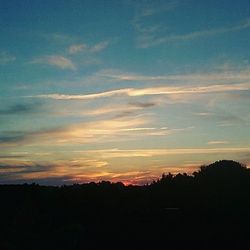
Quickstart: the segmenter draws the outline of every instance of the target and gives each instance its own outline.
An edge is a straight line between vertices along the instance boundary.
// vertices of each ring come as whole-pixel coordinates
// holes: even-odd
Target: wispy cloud
[[[15,132],[11,131],[0,134],[0,145],[3,146],[40,145],[47,145],[52,144],[56,146],[65,145],[70,145],[96,143],[113,142],[133,140],[147,136],[167,136],[173,134],[186,132],[192,130],[194,127],[180,128],[157,127],[152,125],[152,119],[148,117],[138,116],[136,117],[126,117],[100,120],[69,125],[67,126],[50,129],[46,129],[35,131]]]
[[[104,158],[118,158],[127,157],[131,158],[132,157],[151,157],[169,155],[182,155],[189,154],[193,155],[200,154],[216,154],[220,153],[222,154],[233,153],[237,154],[238,153],[243,153],[250,152],[250,148],[249,147],[241,148],[242,147],[236,148],[229,147],[227,148],[180,148],[158,149],[136,149],[130,150],[112,149],[96,150],[92,150],[82,151],[82,154],[94,154],[99,157]]]
[[[78,44],[76,45],[71,45],[68,50],[69,50],[69,54],[75,54],[80,52],[86,49],[87,49],[87,45],[85,44]]]
[[[161,4],[152,2],[145,2],[144,1],[143,6],[140,2],[138,6],[139,7],[136,12],[135,19],[139,19],[144,17],[148,17],[162,12],[171,11],[177,8],[179,4],[179,1],[173,0],[169,1],[165,1]]]
[[[0,51],[0,65],[4,65],[12,62],[16,60],[16,57],[15,56],[2,51],[1,53]]]
[[[101,51],[106,48],[108,47],[109,43],[108,41],[104,41],[99,43],[98,43],[91,47],[90,48],[90,52],[97,52]]]
[[[157,15],[166,13],[167,12],[175,10],[179,5],[179,1],[173,0],[166,2],[166,1],[162,4],[151,2],[152,3],[147,3],[139,4],[134,17],[131,23],[135,28],[138,32],[145,34],[153,33],[154,31],[158,30],[159,26],[157,25],[151,25],[145,24],[147,19]]]
[[[96,53],[101,51],[108,47],[110,43],[109,41],[103,41],[98,43],[97,43],[93,45],[88,45],[84,43],[80,44],[75,44],[71,45],[68,49],[69,54],[71,54],[71,55],[83,52],[88,53]]]
[[[66,180],[72,182],[76,182],[77,179],[79,183],[79,177],[82,177],[80,181],[89,181],[93,178],[100,178],[110,173],[100,170],[107,166],[109,162],[102,160],[87,158],[82,157],[75,160],[71,160],[55,161],[50,164],[45,162],[37,161],[31,161],[19,159],[20,160],[3,161],[2,162],[0,158],[0,182],[11,182],[15,181],[19,182],[30,181],[35,181],[40,183],[40,180],[49,182],[52,177],[54,182],[57,177],[60,185]]]
[[[88,100],[107,97],[124,95],[127,96],[134,97],[152,95],[166,95],[189,94],[195,94],[216,93],[232,91],[241,91],[250,89],[250,83],[243,83],[241,84],[224,84],[204,86],[192,86],[184,87],[186,86],[176,87],[169,87],[161,86],[163,87],[141,88],[139,89],[133,88],[117,89],[98,93],[79,95],[57,94],[50,94],[31,96],[26,97],[33,98],[45,98],[57,100]]]
[[[99,154],[95,155],[97,151],[89,151],[87,150],[84,156],[82,152],[72,152],[74,155],[74,159],[55,160],[52,164],[39,160],[30,161],[25,159],[9,159],[8,161],[0,159],[0,183],[15,183],[32,182],[49,184],[50,183],[60,185],[64,183],[77,183],[105,180],[115,181],[113,182],[121,181],[127,184],[143,184],[148,183],[157,178],[164,172],[169,171],[174,172],[172,173],[194,170],[197,168],[197,163],[192,165],[190,164],[187,166],[182,165],[178,166],[162,166],[153,164],[149,166],[145,166],[143,169],[129,168],[110,168],[110,163],[109,159],[99,158]],[[100,150],[104,152],[106,150]]]
[[[154,26],[142,26],[142,24],[135,19],[134,23],[133,21],[134,26],[138,33],[137,42],[137,46],[140,48],[146,48],[159,45],[161,44],[174,42],[181,41],[185,41],[208,37],[226,33],[230,32],[234,32],[242,30],[247,29],[250,27],[250,19],[245,20],[238,24],[234,25],[230,27],[216,27],[212,29],[209,29],[194,31],[184,34],[175,34],[163,36],[163,35],[158,32],[163,29],[160,28],[160,27],[154,24]],[[152,29],[152,27],[159,27],[156,29]],[[147,17],[147,15],[145,15],[141,17]]]
[[[147,182],[151,182],[153,179],[159,177],[148,170],[141,171],[137,170],[123,171],[119,171],[108,169],[107,168],[108,163],[102,160],[94,159],[79,159],[79,162],[75,163],[76,162],[66,161],[58,162],[52,165],[46,164],[39,164],[35,162],[24,162],[16,165],[0,163],[0,183],[21,183],[34,182],[42,184],[56,185],[79,183],[83,183],[95,181],[96,182],[103,180],[108,180],[116,182],[118,181],[122,181],[126,184],[143,184]]]
[[[49,65],[62,69],[76,70],[76,67],[73,62],[69,59],[65,57],[58,55],[49,55],[51,56],[46,56],[39,58],[35,59],[30,63],[39,64],[45,64]]]
[[[213,121],[219,122],[218,125],[219,126],[223,127],[224,126],[232,126],[236,124],[246,124],[247,122],[247,118],[242,116],[243,115],[231,113],[230,110],[219,110],[218,107],[212,112],[201,112],[193,113],[193,115],[198,116],[201,118],[212,121],[215,122]]]
[[[140,75],[135,73],[127,72],[123,72],[116,70],[109,69],[98,72],[95,76],[100,76],[116,80],[117,81],[122,81],[153,82],[158,83],[167,82],[176,83],[180,82],[191,83],[197,83],[201,84],[208,83],[226,83],[231,82],[233,83],[245,81],[250,81],[250,69],[248,68],[237,69],[239,70],[234,69],[218,71],[205,72],[186,74],[179,74],[157,75],[152,76],[148,75]]]
[[[0,183],[14,183],[30,182],[60,184],[67,183],[78,183],[103,180],[118,181],[122,181],[126,184],[143,184],[148,183],[157,178],[164,172],[171,172],[175,174],[179,172],[187,172],[191,173],[197,169],[203,162],[197,161],[187,161],[182,164],[175,165],[167,163],[163,164],[159,162],[150,161],[149,165],[144,163],[144,168],[140,169],[134,167],[126,168],[110,168],[110,163],[118,158],[121,162],[123,158],[147,158],[147,159],[155,157],[175,155],[194,155],[229,154],[240,155],[249,154],[250,147],[238,148],[229,147],[230,148],[167,148],[159,149],[155,148],[147,149],[105,149],[95,150],[73,151],[74,159],[55,160],[50,164],[46,162],[39,161],[32,161],[20,158],[18,159],[0,160]]]
[[[77,112],[78,116],[80,114],[90,116],[106,115],[109,114],[118,113],[120,114],[126,112],[126,114],[131,114],[139,110],[150,108],[156,105],[156,101],[155,103],[151,102],[133,102],[126,105],[116,105],[118,104],[113,105],[109,105],[101,107],[99,107],[94,109],[86,110],[83,112]]]
[[[229,141],[223,141],[215,140],[213,141],[208,141],[207,143],[208,145],[212,145],[225,144],[229,144]]]
[[[192,114],[194,115],[204,117],[209,117],[215,114],[208,112],[196,112],[194,113]]]
[[[49,94],[45,95],[29,96],[27,97],[38,98],[47,98],[57,100],[86,100],[100,98],[104,97],[108,97],[116,95],[128,95],[128,94],[131,89],[119,89],[117,90],[107,91],[98,93],[83,95],[76,95],[58,94]]]
[[[10,146],[30,144],[40,144],[40,145],[52,143],[52,141],[54,145],[71,144],[84,144],[94,142],[114,140],[125,139],[132,131],[132,129],[135,129],[147,123],[148,122],[145,118],[141,117],[136,117],[138,118],[128,119],[127,118],[108,120],[101,120],[93,122],[88,122],[76,124],[50,129],[46,129],[35,131],[28,131],[22,132],[8,131],[0,134],[0,144],[3,146]]]
[[[140,115],[148,113],[147,111],[153,111],[151,110],[161,104],[160,102],[154,101],[146,101],[128,102],[125,99],[124,102],[117,103],[116,100],[110,100],[107,104],[97,105],[92,105],[92,103],[72,102],[68,103],[66,102],[63,109],[60,107],[60,103],[54,103],[54,110],[50,113],[56,116],[68,116],[89,117],[86,119],[91,119],[90,117],[102,116],[107,115],[113,118],[128,116],[136,116],[136,114]]]

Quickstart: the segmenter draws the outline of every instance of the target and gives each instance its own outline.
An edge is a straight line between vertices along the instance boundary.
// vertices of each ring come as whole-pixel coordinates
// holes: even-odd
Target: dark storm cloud
[[[136,108],[135,110],[130,110],[125,111],[121,112],[113,117],[113,118],[117,119],[115,118],[121,118],[134,115],[134,114],[138,112],[139,109],[140,110],[145,109],[153,107],[157,105],[157,103],[151,102],[130,102],[129,101],[128,106],[132,107],[131,106]],[[138,107],[138,110],[136,110],[137,109]]]
[[[140,108],[148,108],[156,106],[156,103],[152,102],[129,102],[129,105],[132,106]]]
[[[41,107],[41,104],[39,103],[18,103],[20,104],[15,104],[6,108],[0,108],[0,115],[7,115],[30,114],[36,113]]]
[[[24,134],[18,133],[20,134],[16,134],[14,133],[13,135],[13,132],[5,132],[1,134],[0,135],[0,144],[17,143],[23,141],[26,137],[24,132]]]
[[[8,158],[9,159],[14,159],[23,158],[26,156],[24,155],[0,155],[0,159],[4,159]]]
[[[68,185],[76,183],[75,177],[71,175],[64,175],[57,177],[38,177],[40,176],[32,177],[28,178],[30,177],[25,176],[25,174],[38,173],[36,174],[43,173],[44,173],[50,170],[55,166],[51,165],[43,165],[35,164],[31,165],[17,165],[15,166],[7,164],[0,164],[0,185],[3,184],[15,184],[32,183],[36,183],[42,185],[63,185],[67,184]]]
[[[49,138],[49,137],[65,131],[67,131],[67,127],[63,128],[64,127],[60,127],[56,128],[50,129],[45,129],[34,131],[6,131],[0,132],[0,145],[3,144],[8,144],[13,145],[31,141],[38,137],[45,137]]]
[[[122,112],[114,116],[113,115],[113,119],[122,118],[134,115],[136,112],[137,111],[125,111],[123,112]]]
[[[8,176],[14,175],[30,173],[35,173],[46,172],[54,167],[52,166],[54,165],[48,165],[32,164],[26,164],[14,165],[2,163],[0,163],[0,169],[1,175],[3,174],[10,175]]]

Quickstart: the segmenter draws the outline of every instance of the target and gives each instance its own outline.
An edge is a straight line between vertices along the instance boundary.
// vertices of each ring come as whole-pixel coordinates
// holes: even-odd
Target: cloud
[[[90,47],[89,51],[94,53],[99,52],[103,50],[108,47],[109,43],[108,41],[104,41],[99,43],[98,43],[91,47]]]
[[[4,65],[12,62],[16,60],[16,57],[7,53],[8,52],[0,52],[0,65]]]
[[[135,111],[139,109],[140,108],[125,106],[127,105],[112,105],[114,106],[108,105],[110,106],[106,106],[94,109],[83,111],[85,112],[78,113],[78,115],[91,116],[95,116],[111,114],[119,112],[119,113],[124,112],[129,112],[133,113]]]
[[[217,93],[221,93],[233,91],[237,91],[250,90],[250,83],[243,83],[239,84],[223,84],[204,86],[190,86],[168,87],[164,86],[147,88],[130,88],[118,89],[90,94],[79,95],[57,94],[47,94],[32,96],[25,96],[28,98],[41,98],[59,100],[88,100],[108,97],[117,96],[122,96],[137,97],[142,96],[165,95],[171,95],[194,94],[200,94]]]
[[[205,30],[194,31],[189,33],[183,34],[175,34],[171,35],[163,36],[158,31],[162,30],[159,26],[155,26],[155,24],[153,27],[158,27],[157,29],[153,29],[152,30],[152,26],[147,27],[143,26],[137,21],[138,22],[133,22],[135,28],[139,34],[137,38],[137,46],[140,48],[146,48],[159,45],[166,43],[176,42],[179,41],[185,41],[217,35],[232,32],[234,32],[250,28],[250,19],[248,19],[239,24],[234,25],[230,27],[224,27],[216,28]]]
[[[33,96],[29,96],[27,97],[38,98],[47,98],[57,100],[86,100],[100,98],[104,97],[108,97],[116,95],[125,95],[129,93],[130,89],[119,89],[117,90],[107,91],[99,93],[90,94],[84,95],[76,95],[58,94],[50,94]]]
[[[242,117],[238,114],[233,114],[229,112],[231,111],[225,110],[221,110],[217,107],[215,111],[213,112],[203,112],[193,113],[193,115],[198,116],[204,119],[215,121],[219,121],[220,123],[217,125],[222,127],[225,126],[231,126],[235,124],[246,124],[247,122],[247,121],[246,117]]]
[[[26,135],[24,133],[18,132],[2,132],[0,135],[0,145],[10,145],[14,144],[19,143],[24,140],[26,139]]]
[[[107,70],[103,70],[97,73],[97,76],[100,76],[112,79],[116,81],[147,82],[151,82],[160,83],[164,82],[177,83],[179,82],[204,84],[205,83],[218,83],[239,82],[237,83],[243,82],[250,81],[250,68],[242,68],[244,69],[236,70],[233,69],[229,70],[223,70],[219,72],[218,71],[214,72],[206,72],[186,74],[166,75],[155,75],[157,76],[141,75],[137,74],[128,72],[123,72],[111,69]]]
[[[171,11],[169,10],[174,10],[178,5],[177,1],[170,1],[167,3],[161,4],[159,7],[159,4],[155,5],[154,3],[149,4],[151,3],[144,4],[144,6],[139,5],[139,7],[136,11],[136,13],[133,22],[138,22],[142,20],[143,20],[143,18],[152,16],[162,12]]]
[[[193,115],[205,117],[209,117],[215,114],[208,112],[196,112],[194,113],[193,114]]]
[[[127,184],[143,184],[149,182],[157,178],[164,172],[170,172],[174,173],[183,172],[193,172],[203,163],[199,161],[185,162],[182,164],[172,165],[162,162],[153,162],[149,158],[157,157],[158,160],[162,156],[177,156],[190,155],[194,156],[199,155],[227,154],[236,156],[239,155],[246,155],[250,153],[250,147],[241,148],[230,147],[228,148],[174,148],[126,149],[106,149],[92,150],[70,151],[71,159],[65,158],[66,159],[55,160],[50,164],[38,158],[38,160],[27,160],[26,157],[14,158],[0,158],[0,183],[15,183],[32,182],[59,185],[66,183],[78,183],[103,180],[118,181],[122,181]],[[118,158],[120,163],[125,159],[137,158],[148,158],[146,163],[142,169],[134,166],[117,168],[110,168],[112,162]]]
[[[85,137],[89,137],[89,136],[93,137],[99,135],[113,135],[127,130],[128,129],[134,128],[141,125],[145,124],[147,121],[145,118],[141,117],[135,117],[137,118],[130,119],[126,119],[102,120],[91,122],[84,123],[79,125],[69,127],[68,132],[70,136]]]
[[[32,104],[26,103],[15,104],[5,109],[0,109],[0,115],[18,115],[31,114],[37,112],[40,108],[41,105],[36,103]]]
[[[108,174],[101,170],[109,164],[103,160],[84,158],[74,160],[54,161],[52,165],[45,162],[41,163],[32,161],[25,160],[13,160],[8,162],[0,161],[0,183],[14,183],[33,182],[42,183],[63,184],[65,181],[70,183],[74,183],[79,180],[79,176],[87,176],[80,181],[88,181],[99,176],[104,176]]]
[[[71,54],[71,55],[83,52],[88,53],[96,53],[101,51],[108,47],[108,45],[111,43],[108,41],[103,41],[93,45],[81,44],[75,44],[70,46],[68,50],[69,54]]]
[[[207,144],[210,145],[214,145],[223,144],[227,144],[230,142],[226,141],[220,141],[217,140],[213,141],[208,141]]]
[[[13,173],[18,174],[23,173],[21,174],[28,173],[32,173],[43,172],[48,171],[51,167],[51,165],[46,167],[38,164],[34,164],[33,162],[27,162],[26,160],[25,164],[21,165],[15,164],[8,165],[3,163],[0,163],[0,172],[1,174],[8,173]]]
[[[150,108],[155,106],[158,104],[155,102],[129,102],[129,105],[133,107],[141,109],[142,107],[142,109],[145,108]]]
[[[0,183],[22,183],[26,182],[31,183],[35,182],[41,184],[57,185],[79,183],[84,183],[93,181],[98,182],[98,181],[107,180],[115,182],[120,181],[124,182],[124,184],[143,184],[152,182],[152,180],[158,178],[162,172],[168,171],[170,170],[182,172],[183,170],[181,166],[177,167],[172,167],[150,166],[143,169],[136,169],[132,168],[128,169],[124,169],[120,168],[116,169],[109,168],[109,163],[105,160],[100,160],[97,158],[87,158],[83,157],[75,160],[67,160],[55,161],[53,164],[41,163],[33,161],[14,161],[6,163],[0,163]],[[192,169],[193,165],[188,168]]]
[[[215,65],[212,69],[204,71],[198,71],[191,73],[187,73],[159,75],[138,74],[134,72],[125,72],[115,69],[103,69],[93,73],[71,81],[65,80],[61,80],[60,83],[53,83],[55,84],[59,84],[66,87],[70,85],[75,87],[92,86],[95,88],[106,87],[112,85],[127,87],[127,88],[131,87],[140,86],[139,83],[143,86],[181,86],[185,87],[190,86],[200,86],[225,84],[248,83],[250,82],[250,69],[248,66],[236,65],[233,68],[225,70],[220,68],[220,65]],[[239,99],[244,97],[242,92],[238,92],[239,96]],[[245,94],[245,98],[247,101],[247,97]]]
[[[250,148],[249,147],[245,147],[245,148],[240,147],[238,148],[180,148],[158,149],[134,149],[130,150],[112,149],[97,150],[77,151],[80,153],[81,151],[83,155],[86,154],[94,154],[98,157],[106,159],[111,158],[121,158],[126,157],[124,158],[139,157],[149,157],[173,155],[179,155],[192,154],[190,155],[202,154],[206,155],[207,154],[226,154],[228,153],[233,154],[250,152]]]
[[[74,151],[69,153],[74,155],[73,159],[61,160],[54,160],[52,165],[45,162],[31,161],[24,159],[18,159],[0,160],[0,183],[15,183],[34,182],[44,184],[62,185],[66,183],[70,184],[75,183],[80,183],[105,180],[114,181],[122,181],[126,184],[143,184],[152,182],[153,179],[157,179],[164,172],[170,172],[174,173],[183,172],[194,172],[202,163],[199,161],[185,162],[179,165],[169,165],[169,164],[151,161],[141,169],[133,167],[127,168],[110,168],[110,164],[109,160],[119,158],[119,162],[122,162],[122,158],[128,158],[141,157],[145,158],[175,155],[180,156],[185,155],[216,154],[245,155],[250,153],[250,148],[232,148],[183,148],[159,149],[155,148],[147,149],[104,149],[94,150]]]
[[[45,64],[57,67],[57,68],[64,69],[76,70],[76,67],[73,62],[69,59],[65,57],[58,55],[50,55],[52,56],[47,56],[35,59],[30,63],[39,64]]]
[[[21,132],[6,131],[0,135],[0,146],[10,147],[17,146],[28,146],[35,145],[40,146],[53,144],[54,146],[71,145],[81,145],[95,143],[115,142],[122,141],[135,140],[141,137],[150,136],[166,136],[173,134],[189,131],[195,127],[179,128],[156,127],[151,125],[152,121],[149,117],[138,116],[136,117],[120,117],[118,118],[98,120],[89,122],[83,122],[51,129],[44,129],[36,131],[25,131]]]
[[[23,158],[26,156],[21,154],[19,155],[0,155],[0,160],[5,159],[5,160],[8,159],[6,160],[12,159],[16,159]]]
[[[135,31],[137,31],[139,35],[139,37],[150,36],[159,32],[162,32],[163,28],[158,24],[148,22],[148,20],[150,20],[156,16],[157,15],[163,15],[167,12],[175,10],[178,6],[179,5],[179,1],[170,1],[166,2],[166,1],[162,4],[153,2],[140,4],[139,5],[134,17],[131,22],[132,26],[134,27]]]
[[[78,115],[91,116],[97,116],[102,115],[111,114],[115,113],[124,114],[124,111],[127,114],[134,114],[136,111],[149,108],[156,106],[156,102],[133,102],[123,105],[118,105],[116,104],[99,107],[94,109],[86,110],[83,112],[79,112],[75,113]]]
[[[139,126],[143,125],[148,121],[144,118],[140,117],[132,118],[128,119],[123,118],[110,120],[101,120],[93,122],[87,122],[76,124],[50,129],[46,129],[35,131],[8,131],[0,133],[0,146],[9,146],[24,145],[37,144],[41,145],[54,143],[54,145],[73,144],[84,144],[93,142],[108,141],[115,141],[121,139],[127,139],[132,130],[129,129],[134,129]]]
[[[71,45],[69,48],[69,54],[75,54],[87,49],[87,45],[83,44],[80,44],[76,45]]]

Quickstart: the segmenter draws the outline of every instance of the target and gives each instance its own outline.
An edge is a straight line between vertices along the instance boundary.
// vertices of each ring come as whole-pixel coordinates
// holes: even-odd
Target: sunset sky
[[[164,172],[184,172],[191,173],[203,164],[207,164],[220,159],[232,159],[250,165],[250,0],[185,0],[143,1],[45,0],[2,0],[0,4],[0,153],[0,183],[13,183],[36,182],[42,184],[65,184],[105,180],[137,184],[147,183],[157,178]]]

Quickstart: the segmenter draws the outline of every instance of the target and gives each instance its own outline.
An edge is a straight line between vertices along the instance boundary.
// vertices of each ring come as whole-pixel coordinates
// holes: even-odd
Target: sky
[[[249,0],[201,0],[127,1],[67,0],[1,0],[0,6],[0,183],[15,183],[34,182],[46,185],[59,185],[106,180],[114,182],[121,181],[127,184],[144,184],[160,177],[162,173],[195,172],[201,165],[224,159],[232,159],[250,166],[250,9]]]

